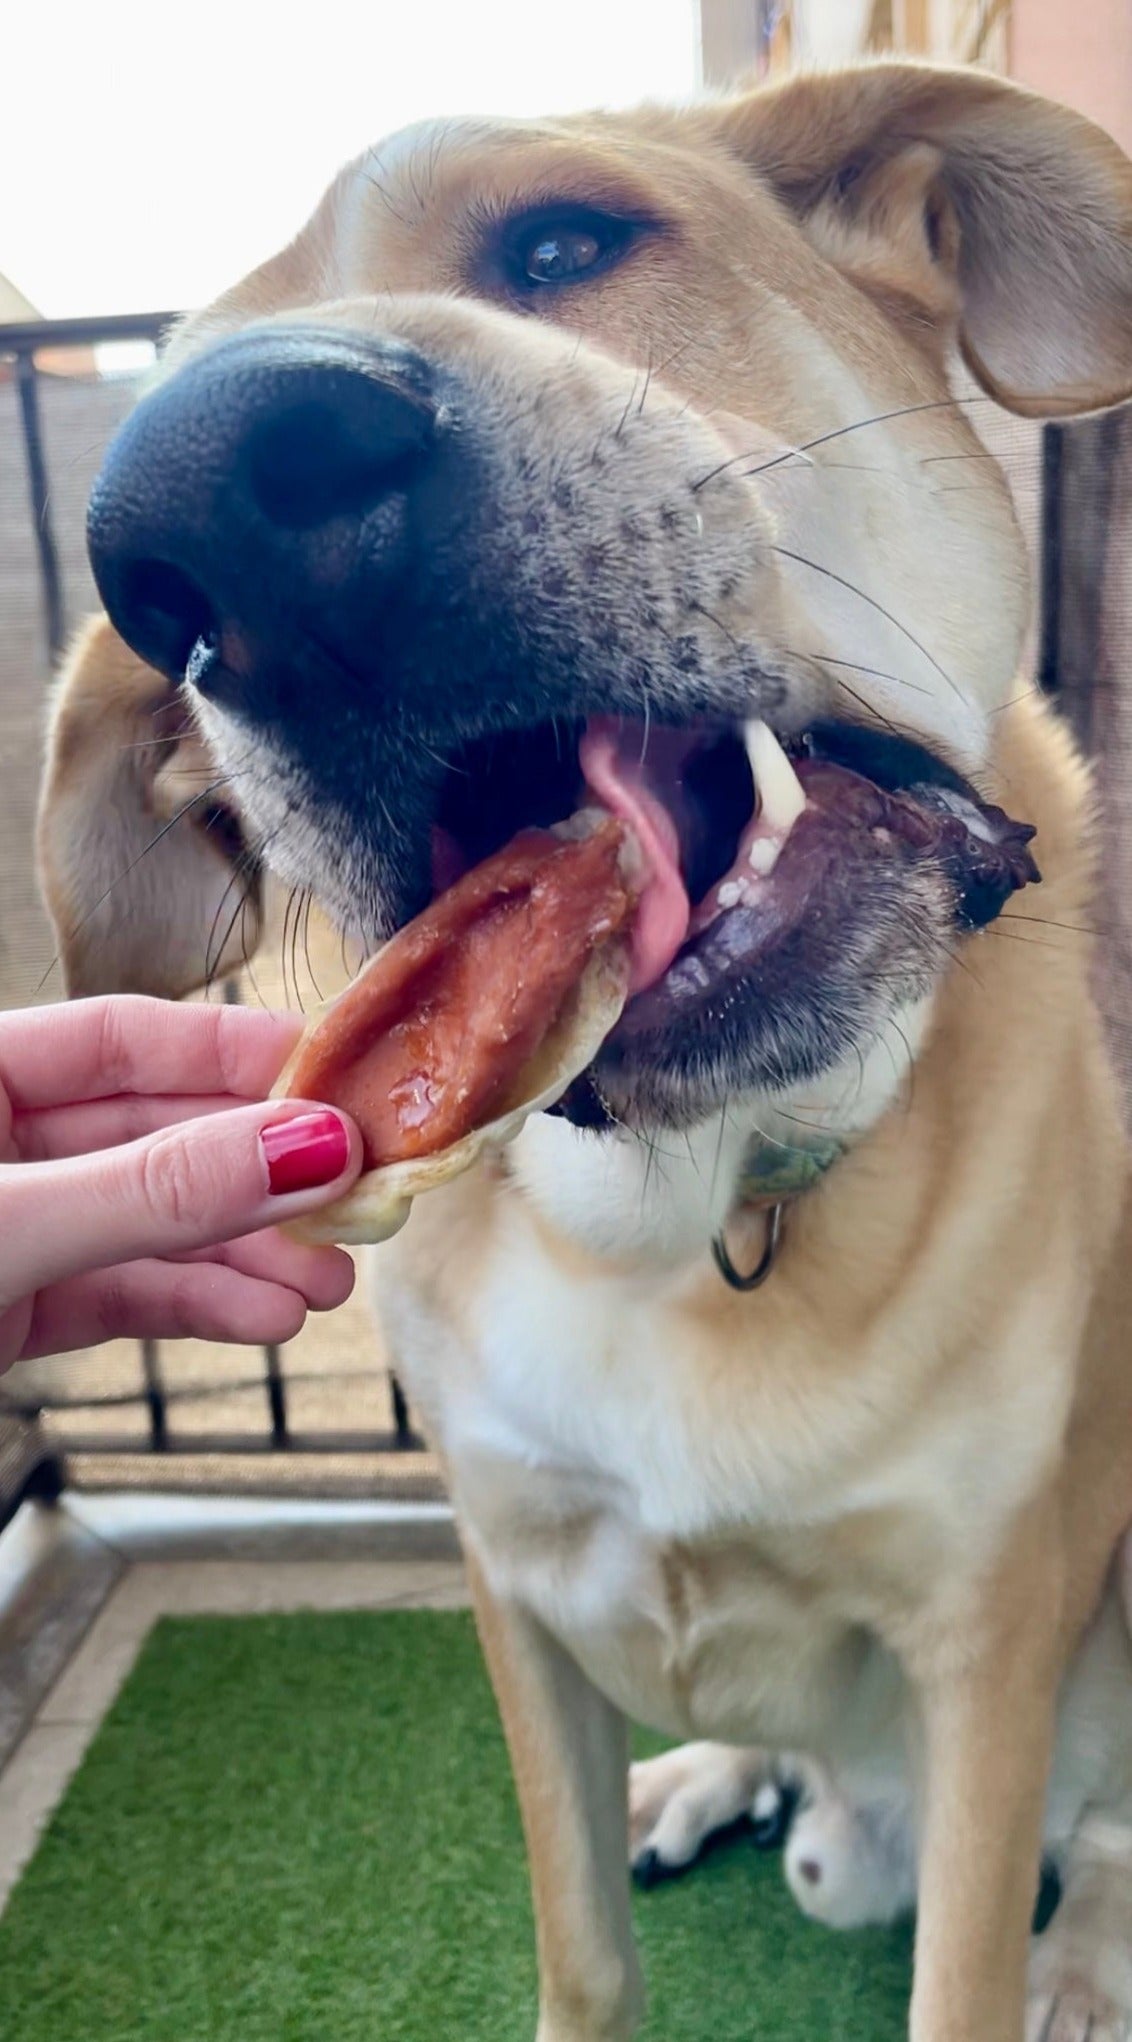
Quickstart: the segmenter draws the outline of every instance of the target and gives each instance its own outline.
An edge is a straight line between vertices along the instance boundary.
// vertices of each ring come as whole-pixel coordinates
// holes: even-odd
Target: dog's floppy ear
[[[57,936],[66,992],[73,996],[126,990],[180,998],[237,966],[259,940],[261,908],[259,867],[245,849],[230,800],[178,697],[165,679],[136,659],[101,616],[85,626],[74,644],[54,695],[38,827],[40,881]]]
[[[798,214],[822,249],[865,286],[924,301],[935,319],[953,317],[959,344],[971,372],[998,402],[1024,415],[1053,417],[1106,408],[1132,396],[1132,164],[1104,132],[1077,114],[988,74],[884,61],[842,72],[798,76],[720,109],[728,141]]]

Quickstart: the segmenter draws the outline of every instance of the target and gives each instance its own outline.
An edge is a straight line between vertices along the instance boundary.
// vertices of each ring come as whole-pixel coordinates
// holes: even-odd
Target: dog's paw
[[[797,1813],[787,1843],[784,1868],[790,1890],[805,1915],[831,1928],[845,1929],[890,1921],[914,1904],[915,1876],[911,1837],[901,1814],[859,1810],[829,1788],[816,1793]]]
[[[1094,1810],[1084,1818],[1059,1869],[1062,1899],[1047,1928],[1031,1945],[1026,2042],[1132,2042],[1132,1827],[1125,1818]]]
[[[1028,1998],[1025,2042],[1132,2042],[1132,2013],[1123,2011],[1085,1982],[1068,1979],[1051,1991],[1038,1988]]]
[[[699,1742],[679,1747],[629,1769],[630,1856],[634,1880],[646,1887],[691,1866],[710,1837],[748,1815],[760,1784],[769,1777],[770,1765],[765,1753]]]

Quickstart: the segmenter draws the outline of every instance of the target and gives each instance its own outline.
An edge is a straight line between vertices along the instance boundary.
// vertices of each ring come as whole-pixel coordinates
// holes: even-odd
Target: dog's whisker
[[[819,663],[829,664],[852,671],[866,674],[919,694],[930,695],[931,691],[919,684],[912,683],[906,676],[879,669],[866,663],[846,660],[842,658],[822,653],[813,653],[807,656]],[[904,726],[909,729],[914,727]]]
[[[972,450],[918,457],[919,465],[924,466],[945,462],[966,461],[985,461],[998,465],[996,456],[986,450]]]
[[[818,447],[860,431],[921,413],[955,409],[989,403],[991,399],[984,395],[973,395],[965,398],[957,397],[927,401],[900,407],[859,420],[849,425],[835,429],[802,443],[800,447],[789,450],[747,473],[753,475],[764,473],[794,458],[800,453],[807,453]]]
[[[1003,911],[998,918],[999,922],[1031,923],[1064,931],[1092,938],[1104,937],[1111,938],[1115,933],[1112,928],[1100,928],[1089,925],[1072,923],[1036,915],[1026,911]]]
[[[68,929],[68,940],[73,941],[111,897],[116,890],[141,864],[146,856],[156,848],[183,819],[223,786],[229,784],[230,776],[222,776],[184,803],[176,812],[155,834],[143,848],[122,870],[73,926]],[[36,985],[33,997],[42,992],[52,974],[61,964],[61,954],[56,951]]]
[[[292,917],[296,912],[301,890],[297,886],[293,886],[287,891],[280,942],[280,965],[283,984],[284,1001],[289,1010],[294,1006],[300,1006],[297,983],[292,991],[292,979],[294,960],[291,943],[292,929]]]
[[[298,943],[301,918],[305,896],[305,889],[297,889],[295,895],[295,904],[291,927],[290,954],[291,978],[295,996],[295,1001],[300,1013],[305,1013],[305,1006],[300,989],[297,966]]]
[[[155,735],[147,739],[127,741],[114,748],[117,753],[137,750],[144,751],[164,747],[175,747],[184,741],[184,733],[175,733],[171,735]]]
[[[363,168],[362,174],[368,184],[376,193],[389,214],[400,226],[407,227],[409,223],[404,212],[397,207],[390,196],[388,190],[380,174],[385,169],[380,158],[371,150],[367,162],[367,167]],[[369,162],[376,163],[377,171],[373,171],[368,168]]]
[[[325,997],[320,986],[313,967],[310,950],[310,919],[314,898],[313,889],[308,889],[307,905],[303,931],[303,943],[305,960],[309,978],[320,1003]]]
[[[719,1116],[719,1122],[709,1190],[709,1200],[713,1205],[717,1188],[728,1115],[728,1101],[725,1097]]]
[[[233,870],[215,911],[206,942],[204,965],[204,982],[206,997],[210,996],[223,959],[237,924],[246,914],[250,896],[250,887],[244,887],[241,883],[247,873],[237,866]],[[232,893],[239,888],[239,900],[218,942],[216,938],[221,918]]]
[[[702,1172],[692,1144],[690,1133],[686,1130],[682,1133],[690,1164],[697,1179],[702,1182]]]
[[[636,415],[639,419],[643,413],[651,384],[653,373],[652,351],[650,346],[648,357],[644,383],[640,400],[636,408]]]
[[[863,418],[849,425],[833,429],[792,447],[744,472],[746,476],[756,476],[768,473],[792,461],[803,458],[816,448],[863,430],[919,413],[950,409],[992,401],[984,396],[974,395],[966,398],[951,397],[904,406]],[[758,450],[753,449],[733,456],[718,465],[691,486],[696,491],[743,461],[752,459]]]
[[[611,437],[616,441],[620,441],[636,397],[639,375],[635,373],[631,389],[618,423]]]
[[[729,629],[718,616],[700,601],[694,600],[688,606],[691,611],[704,616],[726,638],[733,649],[738,653],[743,653],[743,648],[738,638]]]
[[[938,673],[953,693],[962,698],[962,692],[955,682],[927,647],[881,603],[837,572],[791,549],[774,544],[771,550],[838,584],[880,614],[911,643]]]
[[[253,953],[249,946],[247,927],[247,916],[251,901],[250,891],[245,893],[240,920],[240,941],[244,973],[261,1008],[267,1011],[267,1003],[264,998],[253,965]]]
[[[282,927],[280,935],[280,968],[283,990],[283,999],[285,1007],[290,1011],[291,1001],[287,973],[287,938],[292,901],[294,896],[294,889],[290,888],[287,893],[285,900]]]

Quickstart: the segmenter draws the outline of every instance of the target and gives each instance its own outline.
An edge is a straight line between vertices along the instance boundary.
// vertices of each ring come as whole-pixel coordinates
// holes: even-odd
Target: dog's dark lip
[[[631,1054],[634,1044],[727,1010],[737,986],[757,984],[758,974],[788,954],[812,923],[824,942],[843,907],[847,885],[863,891],[873,879],[929,864],[952,891],[952,923],[960,931],[972,931],[992,921],[1012,892],[1041,878],[1029,847],[1035,832],[979,798],[954,770],[942,764],[938,779],[907,788],[881,785],[823,754],[815,735],[808,734],[795,767],[808,800],[782,851],[770,882],[755,882],[747,898],[716,917],[684,947],[664,977],[630,1003],[606,1047],[614,1056]]]

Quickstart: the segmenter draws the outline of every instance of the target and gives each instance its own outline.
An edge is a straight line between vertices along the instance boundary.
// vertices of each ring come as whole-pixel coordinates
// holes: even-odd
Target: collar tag
[[[760,1287],[770,1275],[778,1255],[782,1235],[785,1203],[813,1187],[844,1152],[844,1144],[832,1137],[816,1133],[805,1148],[757,1135],[745,1153],[736,1189],[736,1207],[766,1208],[767,1222],[764,1250],[752,1272],[744,1276],[732,1261],[723,1229],[713,1240],[712,1250],[716,1265],[728,1286],[744,1294]]]
[[[785,1143],[763,1136],[756,1136],[745,1153],[740,1169],[736,1192],[736,1205],[778,1205],[813,1187],[845,1152],[845,1144],[832,1136],[816,1133],[804,1146]]]

